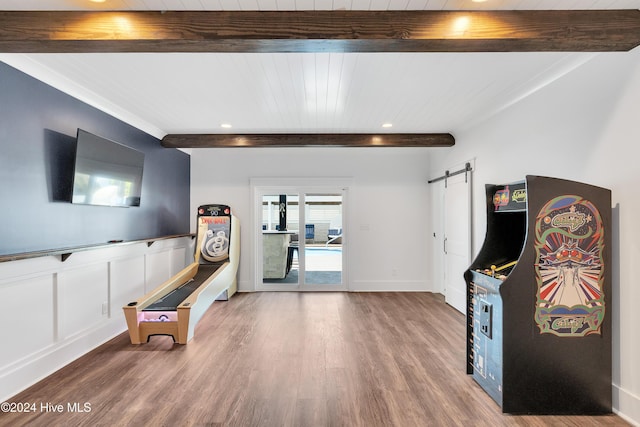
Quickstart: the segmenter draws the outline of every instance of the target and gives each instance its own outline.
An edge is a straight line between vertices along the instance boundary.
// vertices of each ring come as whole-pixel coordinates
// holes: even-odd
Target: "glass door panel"
[[[343,242],[342,194],[314,193],[304,194],[304,208],[303,217],[305,222],[304,233],[304,252],[303,256],[304,276],[304,285],[315,285],[315,287],[326,285],[341,285],[343,280],[342,276]]]
[[[299,196],[295,194],[270,194],[262,196],[262,254],[263,261],[262,265],[263,281],[264,285],[275,284],[288,284],[298,286],[300,265],[299,260]]]

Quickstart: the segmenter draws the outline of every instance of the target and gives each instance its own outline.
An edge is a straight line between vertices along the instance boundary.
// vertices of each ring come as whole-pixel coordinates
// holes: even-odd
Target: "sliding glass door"
[[[343,219],[344,197],[344,189],[321,189],[289,188],[288,187],[263,189],[255,192],[256,220],[255,226],[256,254],[259,258],[256,263],[256,290],[314,290],[346,290],[344,263],[345,228]]]

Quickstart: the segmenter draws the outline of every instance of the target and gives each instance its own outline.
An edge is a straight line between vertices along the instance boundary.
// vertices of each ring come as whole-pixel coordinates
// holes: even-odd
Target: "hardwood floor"
[[[134,346],[124,333],[9,400],[37,404],[36,413],[0,413],[0,426],[145,426],[410,426],[611,426],[628,425],[618,416],[514,416],[502,414],[499,408],[465,371],[465,336],[464,317],[444,303],[440,295],[427,293],[253,293],[236,295],[227,302],[215,303],[196,328],[195,338],[186,346],[174,345],[169,337],[152,337],[150,343]],[[63,414],[40,410],[47,403],[64,405]],[[75,403],[82,409],[87,402],[90,412],[71,412],[67,406]]]

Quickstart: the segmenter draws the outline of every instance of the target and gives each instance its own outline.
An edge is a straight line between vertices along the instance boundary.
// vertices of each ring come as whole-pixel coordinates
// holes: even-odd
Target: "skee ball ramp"
[[[123,308],[132,344],[147,342],[152,335],[170,335],[178,344],[185,344],[193,338],[195,326],[213,302],[230,298],[237,290],[237,271],[239,259],[240,224],[227,205],[208,204],[198,207],[197,222],[197,237],[194,261],[180,272],[144,296],[130,303]]]

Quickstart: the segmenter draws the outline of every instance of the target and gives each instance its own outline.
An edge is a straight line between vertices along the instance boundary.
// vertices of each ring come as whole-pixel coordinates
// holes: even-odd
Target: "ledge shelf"
[[[62,262],[66,261],[73,253],[116,246],[128,245],[145,242],[148,248],[157,241],[185,237],[195,238],[195,234],[177,234],[175,235],[170,235],[136,240],[122,241],[113,241],[105,243],[78,246],[65,248],[36,251],[4,255],[0,255],[0,263],[33,258],[49,256],[60,256],[61,263]]]

